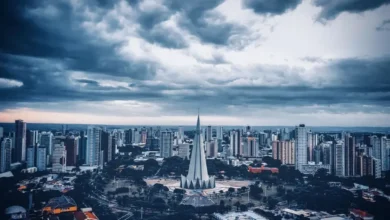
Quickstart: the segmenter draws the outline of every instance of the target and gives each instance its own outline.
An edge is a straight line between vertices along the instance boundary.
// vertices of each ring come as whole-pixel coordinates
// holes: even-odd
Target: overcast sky
[[[201,114],[202,124],[221,125],[295,125],[302,123],[313,126],[390,126],[390,0],[193,0],[189,1],[179,0],[32,0],[26,1],[4,0],[0,5],[0,122],[10,122],[20,118],[28,122],[106,124],[195,125],[198,107]]]

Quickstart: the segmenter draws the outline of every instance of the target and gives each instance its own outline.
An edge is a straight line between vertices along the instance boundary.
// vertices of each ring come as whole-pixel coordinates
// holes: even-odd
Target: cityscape
[[[5,0],[0,2],[0,117],[0,219],[11,220],[264,220],[390,220],[390,0],[141,0],[33,0],[25,1]]]

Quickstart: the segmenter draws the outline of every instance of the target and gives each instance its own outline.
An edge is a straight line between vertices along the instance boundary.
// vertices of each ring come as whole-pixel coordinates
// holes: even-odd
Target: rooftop
[[[60,196],[62,197],[57,197],[49,200],[49,201],[46,206],[47,207],[51,207],[53,209],[60,208],[64,208],[68,207],[77,206],[75,202],[71,197],[65,196]]]
[[[247,212],[242,212],[240,213],[236,212],[232,212],[225,214],[213,213],[214,217],[219,220],[234,220],[238,219],[243,220],[267,220],[266,218],[253,212],[254,211],[245,211]]]

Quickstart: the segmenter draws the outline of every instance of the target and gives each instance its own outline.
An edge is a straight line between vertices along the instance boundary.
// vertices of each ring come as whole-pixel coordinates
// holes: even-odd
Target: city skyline
[[[390,30],[389,1],[382,0],[373,2],[359,0],[321,1],[317,0],[269,1],[241,0],[220,0],[184,2],[175,0],[145,1],[114,0],[110,1],[5,1],[1,3],[1,10],[5,19],[0,25],[6,37],[0,40],[0,93],[5,95],[0,96],[0,122],[13,123],[17,118],[29,123],[37,123],[131,125],[193,125],[193,118],[199,107],[204,125],[296,126],[303,123],[309,126],[390,126],[390,74]]]

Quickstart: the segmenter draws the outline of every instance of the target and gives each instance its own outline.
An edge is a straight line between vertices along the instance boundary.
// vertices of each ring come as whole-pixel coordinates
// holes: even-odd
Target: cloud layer
[[[224,124],[245,123],[249,118],[265,116],[277,119],[257,123],[292,124],[307,120],[316,120],[317,125],[329,122],[329,118],[338,118],[338,125],[347,124],[351,117],[360,117],[361,121],[355,124],[361,125],[373,118],[381,119],[390,115],[390,55],[384,42],[389,32],[375,30],[385,30],[387,23],[382,11],[388,10],[387,1],[373,1],[369,4],[359,4],[358,0],[338,1],[287,1],[245,0],[241,2],[216,0],[192,1],[170,0],[151,1],[123,0],[108,1],[102,0],[76,1],[9,1],[1,3],[0,28],[4,31],[0,40],[0,94],[0,121],[11,121],[19,114],[37,120],[40,114],[89,114],[97,116],[87,123],[114,115],[118,117],[144,117],[175,117],[180,116],[185,122],[200,107],[204,115],[209,115],[209,122]],[[338,30],[347,26],[356,14],[365,11],[367,15],[364,21],[351,30],[351,36]],[[370,35],[360,37],[371,41],[360,47],[357,32],[371,30]],[[315,22],[318,18],[328,20],[333,23],[332,27]],[[336,19],[343,12],[349,13],[346,19]],[[332,40],[320,33],[334,33]],[[370,120],[375,125],[383,124]]]

